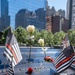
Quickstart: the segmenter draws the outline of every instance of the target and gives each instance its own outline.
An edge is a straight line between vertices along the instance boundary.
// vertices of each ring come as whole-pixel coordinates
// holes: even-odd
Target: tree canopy
[[[69,38],[70,41],[73,46],[75,46],[75,30],[68,30],[67,33],[64,32],[63,31],[57,32],[53,34],[52,32],[49,32],[45,30],[38,31],[40,30],[36,29],[35,30],[35,31],[33,35],[34,35],[34,40],[32,41],[32,45],[35,46],[40,46],[38,44],[38,40],[42,38],[43,39],[45,40],[45,46],[49,46],[58,45],[62,45],[63,38],[64,38],[66,34],[68,34]],[[24,28],[20,26],[16,29],[12,31],[14,32],[12,33],[14,33],[19,44],[24,44],[29,45],[30,41],[28,40],[29,36],[29,34],[26,29],[27,28]],[[0,40],[0,44],[5,44],[6,38],[8,31],[9,27],[3,31],[3,34]]]

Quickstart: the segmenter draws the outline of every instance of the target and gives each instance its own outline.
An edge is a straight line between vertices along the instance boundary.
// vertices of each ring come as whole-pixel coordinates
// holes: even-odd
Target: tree
[[[65,37],[65,33],[62,31],[58,32],[57,31],[54,35],[53,41],[54,39],[54,45],[61,45],[62,42],[64,37]]]
[[[40,34],[41,32],[40,37],[41,38],[43,38],[45,42],[45,47],[47,44],[47,38],[48,32],[45,30],[41,30]]]
[[[74,47],[75,45],[75,30],[71,30],[73,29],[69,30],[68,29],[68,34],[70,42]]]
[[[47,37],[47,44],[48,46],[52,46],[54,44],[53,40],[53,36],[54,36],[52,32],[48,32]]]
[[[4,30],[3,33],[2,37],[0,42],[2,43],[0,44],[5,44],[6,40],[6,35],[7,37],[8,29],[12,26],[10,26]]]
[[[41,34],[38,29],[35,29],[34,36],[34,46],[38,46],[38,41],[39,39]]]
[[[23,43],[23,44],[26,43],[27,38],[27,34],[28,34],[25,28],[24,28],[20,26],[15,30],[15,35],[17,39],[20,44]]]

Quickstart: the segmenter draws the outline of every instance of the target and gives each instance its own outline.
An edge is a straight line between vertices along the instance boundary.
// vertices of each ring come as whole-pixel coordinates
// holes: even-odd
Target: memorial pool
[[[50,67],[54,66],[53,65],[53,63],[47,62],[44,61],[44,55],[45,57],[43,50],[39,47],[33,47],[31,50],[31,59],[33,59],[33,62],[32,60],[29,64],[27,60],[29,56],[29,52],[30,48],[26,47],[28,48],[22,47],[20,49],[23,57],[22,61],[17,65],[15,67],[15,75],[29,75],[27,74],[26,73],[26,72],[28,68],[28,67],[32,67],[34,71],[33,71],[32,75],[50,75]],[[53,49],[48,47],[48,50],[46,52],[46,56],[50,56],[51,58],[55,59],[56,56],[60,53],[61,49]],[[2,62],[2,64],[7,64],[8,62],[4,56],[3,57],[3,53],[5,49],[6,48],[2,47],[0,49],[0,59]],[[2,70],[3,70],[2,68],[1,72]],[[0,74],[3,75],[1,73]]]

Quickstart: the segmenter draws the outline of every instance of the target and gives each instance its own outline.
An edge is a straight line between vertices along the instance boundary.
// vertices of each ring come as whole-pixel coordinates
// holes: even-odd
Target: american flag
[[[13,67],[19,63],[22,59],[22,57],[19,47],[18,43],[13,33],[12,34],[12,30],[13,29],[9,28],[8,33],[6,38],[6,42],[5,46],[7,46],[5,48],[4,55],[8,61],[9,60],[11,62],[12,62]]]
[[[70,47],[70,43],[68,35],[66,35],[63,41],[63,49],[68,47],[69,45]]]
[[[74,54],[73,47],[71,46],[69,46],[63,50],[56,58],[54,61],[54,64],[58,73],[62,72],[63,71],[69,67],[70,67],[72,63],[74,58]]]
[[[63,49],[68,47],[69,45],[70,47],[70,43],[68,35],[66,35],[63,41]],[[73,62],[71,66],[71,67],[75,69],[75,55],[73,58]],[[74,54],[75,54],[75,53],[74,52]]]

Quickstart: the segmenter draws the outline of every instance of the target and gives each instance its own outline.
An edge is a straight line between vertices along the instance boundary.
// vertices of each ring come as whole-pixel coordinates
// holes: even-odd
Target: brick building
[[[51,30],[53,33],[58,32],[62,30],[62,31],[67,32],[69,25],[69,20],[64,18],[60,16],[55,15],[53,16],[47,16],[46,19],[47,23],[46,24],[46,30],[50,32]]]
[[[46,30],[49,32],[53,31],[52,30],[52,20],[51,16],[47,16],[46,19]]]

